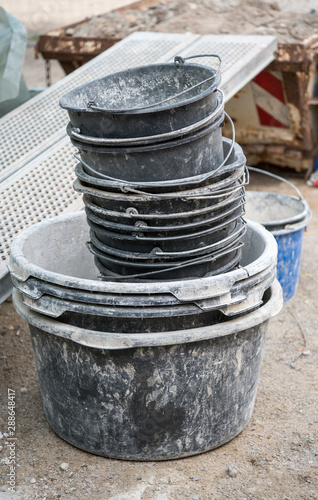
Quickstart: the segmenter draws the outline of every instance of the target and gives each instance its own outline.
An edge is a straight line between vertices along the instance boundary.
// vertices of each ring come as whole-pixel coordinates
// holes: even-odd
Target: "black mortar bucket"
[[[221,181],[199,189],[189,189],[179,192],[155,194],[153,193],[143,193],[133,189],[129,192],[118,193],[109,191],[100,190],[90,186],[86,186],[77,178],[73,184],[74,190],[85,195],[85,199],[99,207],[113,211],[127,213],[131,211],[147,214],[153,216],[157,214],[166,215],[170,213],[176,214],[180,213],[196,211],[209,208],[224,201],[228,200],[242,192],[244,187],[248,182],[245,175],[245,167],[242,166],[229,175],[227,178]]]
[[[110,458],[132,460],[164,460],[181,458],[208,451],[229,441],[240,433],[251,418],[255,401],[268,322],[281,308],[283,302],[276,281],[260,308],[248,314],[225,322],[208,319],[206,327],[195,328],[187,321],[184,329],[171,331],[175,325],[171,322],[171,329],[162,333],[154,331],[154,322],[160,330],[162,321],[152,321],[152,333],[116,334],[106,330],[109,321],[106,317],[101,324],[105,331],[74,327],[33,312],[23,305],[21,295],[15,290],[13,294],[14,305],[21,317],[29,323],[45,414],[49,424],[59,437],[83,450]]]
[[[244,214],[243,205],[243,200],[238,199],[225,209],[224,209],[217,214],[213,214],[203,218],[199,222],[183,221],[180,222],[177,216],[175,220],[170,220],[170,224],[162,226],[158,225],[153,226],[148,223],[139,220],[134,224],[131,225],[123,224],[106,220],[100,217],[86,207],[86,215],[89,220],[107,230],[125,234],[131,234],[142,233],[151,238],[174,236],[190,234],[190,235],[199,230],[202,230],[214,227],[222,222],[231,221],[232,219]]]
[[[185,234],[161,237],[150,237],[145,235],[141,232],[136,232],[135,235],[123,234],[112,231],[108,231],[94,223],[89,219],[86,220],[97,238],[108,246],[121,250],[132,252],[148,253],[152,252],[153,248],[159,248],[164,252],[174,252],[177,256],[179,252],[193,251],[202,254],[206,253],[210,245],[218,243],[231,235],[245,224],[240,216],[234,216],[230,219],[220,223],[214,227],[195,232],[191,234]]]
[[[149,214],[140,213],[132,207],[124,212],[119,212],[105,209],[91,202],[87,195],[83,195],[83,201],[85,205],[90,211],[103,220],[119,224],[125,224],[129,226],[138,225],[144,223],[150,226],[158,227],[159,226],[182,225],[186,223],[198,223],[207,219],[207,218],[221,214],[225,211],[229,210],[244,200],[245,191],[243,186],[241,191],[236,192],[228,198],[210,206],[197,210],[177,213],[157,214],[159,213]]]
[[[240,146],[232,140],[222,138],[223,154],[224,159],[216,168],[207,173],[195,176],[181,178],[177,180],[144,182],[137,182],[123,181],[94,171],[89,164],[85,162],[76,156],[81,162],[75,168],[75,172],[80,181],[85,185],[94,187],[102,190],[128,193],[137,190],[147,193],[154,193],[175,192],[192,188],[198,188],[203,186],[217,184],[226,179],[237,169],[241,166],[245,165],[246,159]]]
[[[73,127],[78,128],[81,134],[95,137],[124,138],[140,137],[168,133],[174,130],[182,129],[202,120],[212,113],[217,106],[217,89],[220,83],[219,67],[220,63],[220,56],[210,55],[218,59],[217,69],[187,62],[182,57],[176,57],[174,63],[156,64],[138,67],[122,71],[88,83],[70,91],[60,99],[60,106],[67,110]]]
[[[71,138],[72,143],[80,152],[81,160],[90,167],[90,174],[96,172],[96,177],[99,173],[118,181],[139,182],[148,183],[181,179],[200,175],[215,170],[223,162],[222,127],[224,120],[223,111],[213,123],[202,129],[189,135],[172,140],[144,146],[113,147],[99,146],[84,143]]]
[[[122,261],[109,256],[99,254],[97,250],[90,245],[89,250],[95,253],[95,264],[101,273],[102,277],[109,277],[114,281],[126,281],[130,279],[137,280],[153,280],[157,281],[170,280],[201,278],[231,271],[238,265],[241,258],[241,250],[239,242],[238,246],[234,249],[229,248],[218,254],[201,256],[195,259],[191,259],[176,263],[172,262],[165,264],[158,264],[134,263]]]

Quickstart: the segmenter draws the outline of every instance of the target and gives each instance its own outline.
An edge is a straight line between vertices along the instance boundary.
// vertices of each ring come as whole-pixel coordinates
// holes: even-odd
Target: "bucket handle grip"
[[[299,189],[292,183],[286,179],[282,177],[267,171],[254,167],[248,166],[248,170],[251,170],[262,174],[267,175],[283,182],[287,184],[293,188],[297,193],[300,200],[304,200],[304,199]]]
[[[89,136],[82,134],[80,128],[75,127],[71,127],[70,135],[74,139],[98,146],[135,145],[136,143],[147,144],[158,141],[162,142],[176,138],[182,135],[190,134],[190,133],[202,128],[217,116],[222,109],[224,98],[224,92],[218,88],[214,91],[221,94],[221,104],[210,114],[201,120],[178,130],[165,133],[142,137],[116,138],[103,138]]]
[[[217,63],[216,74],[219,72],[222,62],[221,58],[219,55],[215,54],[199,54],[197,55],[190,56],[183,58],[185,57],[179,56],[175,56],[174,61],[174,62],[176,66],[181,66],[179,65],[184,64],[184,62],[188,60],[197,58],[210,57],[217,58],[219,62]]]
[[[187,93],[214,79],[219,72],[222,61],[219,55],[213,54],[205,54],[201,55],[190,56],[186,58],[182,58],[181,56],[175,56],[174,62],[177,67],[184,63],[188,59],[203,57],[213,57],[217,58],[219,62],[218,66],[215,70],[214,74],[210,77],[174,95],[162,100],[152,104],[146,106],[133,108],[121,109],[110,109],[102,108],[96,105],[95,101],[91,100],[87,102],[87,107],[95,111],[114,114],[120,114],[150,109],[170,101]]]

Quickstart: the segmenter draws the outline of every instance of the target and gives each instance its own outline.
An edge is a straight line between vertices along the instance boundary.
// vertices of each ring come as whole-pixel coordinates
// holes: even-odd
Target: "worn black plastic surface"
[[[147,193],[173,193],[187,189],[192,189],[199,188],[203,186],[213,186],[215,190],[221,190],[223,186],[227,186],[227,180],[234,171],[245,165],[246,159],[240,146],[234,142],[231,152],[232,143],[229,139],[222,137],[223,156],[225,161],[224,165],[217,168],[206,174],[202,174],[198,176],[185,177],[176,181],[172,180],[157,182],[146,182],[142,181],[136,182],[129,182],[107,179],[100,173],[95,172],[88,164],[79,163],[75,168],[75,172],[77,176],[84,185],[95,187],[101,190],[119,192],[129,192],[128,189],[132,188]]]
[[[245,224],[239,215],[238,215],[226,221],[221,221],[217,226],[188,234],[167,236],[158,234],[150,237],[146,235],[142,236],[142,232],[136,230],[135,235],[131,235],[107,230],[93,222],[88,217],[87,221],[97,238],[108,246],[121,250],[133,252],[142,252],[147,253],[152,252],[153,248],[158,247],[165,252],[178,252],[202,249],[202,253],[206,253],[205,248],[211,244],[218,243],[230,236],[243,225]]]
[[[98,137],[120,138],[144,136],[165,133],[185,127],[201,120],[210,114],[216,108],[218,95],[215,91],[220,83],[220,77],[213,68],[188,63],[177,66],[173,63],[168,64],[160,64],[138,67],[116,73],[83,85],[65,94],[60,101],[60,105],[68,111],[72,126],[79,128],[82,134]],[[213,76],[212,80],[187,93],[160,106],[133,112],[120,112],[125,108],[136,108],[155,103],[182,91]],[[94,101],[96,105],[105,108],[105,112],[98,112],[88,108],[89,101]],[[111,108],[116,108],[116,114],[106,111]]]
[[[223,113],[210,125],[194,133],[181,138],[152,145],[135,147],[116,147],[96,146],[71,139],[72,144],[77,147],[80,152],[82,160],[86,163],[95,171],[114,178],[132,182],[152,182],[180,179],[207,173],[217,168],[223,162],[222,127],[224,119]]]
[[[107,221],[120,224],[133,225],[143,222],[150,226],[156,227],[160,226],[162,227],[174,225],[179,226],[187,223],[192,224],[199,223],[207,219],[221,214],[226,211],[230,210],[242,202],[244,194],[244,188],[242,188],[242,192],[236,192],[226,200],[221,201],[220,203],[212,204],[204,209],[192,211],[176,213],[158,214],[146,214],[140,213],[132,207],[125,212],[118,212],[105,209],[91,202],[85,194],[83,200],[86,207],[99,217]]]
[[[131,460],[162,460],[184,457],[208,451],[229,441],[242,431],[251,417],[254,405],[268,320],[258,326],[224,337],[193,343],[160,347],[146,347],[121,350],[100,350],[87,347],[30,326],[32,340],[45,414],[52,429],[62,438],[81,449],[102,456]]]

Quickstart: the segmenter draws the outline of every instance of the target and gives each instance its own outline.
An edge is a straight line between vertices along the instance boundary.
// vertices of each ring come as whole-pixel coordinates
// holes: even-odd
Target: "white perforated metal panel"
[[[135,33],[120,42],[40,94],[0,119],[0,181],[4,179],[40,153],[65,136],[65,128],[68,121],[68,116],[66,111],[60,108],[59,103],[60,97],[70,90],[86,82],[126,68],[140,65],[166,61],[177,52],[181,50],[193,40],[199,37],[195,35],[169,34],[163,36],[157,33]]]
[[[1,184],[0,191],[0,211],[1,215],[0,230],[0,300],[7,295],[6,289],[1,281],[6,279],[9,250],[13,237],[23,229],[46,218],[50,218],[65,212],[72,212],[82,207],[82,197],[71,188],[75,177],[74,168],[76,161],[72,154],[75,150],[67,137],[64,139],[44,153]]]

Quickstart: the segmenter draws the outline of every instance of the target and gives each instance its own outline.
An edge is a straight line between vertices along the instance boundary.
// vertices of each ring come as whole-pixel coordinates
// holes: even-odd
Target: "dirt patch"
[[[223,34],[276,35],[279,42],[298,42],[309,36],[318,30],[318,12],[312,9],[305,13],[281,11],[278,1],[270,3],[260,0],[244,0],[231,4],[218,2],[214,3],[207,0],[194,0],[190,2],[180,1],[160,2],[156,5],[145,10],[137,9],[130,9],[122,11],[110,12],[103,15],[95,16],[79,25],[74,29],[69,29],[69,34],[74,36],[95,37],[106,37],[123,38],[135,31],[150,31],[179,33],[190,32],[204,34]]]

